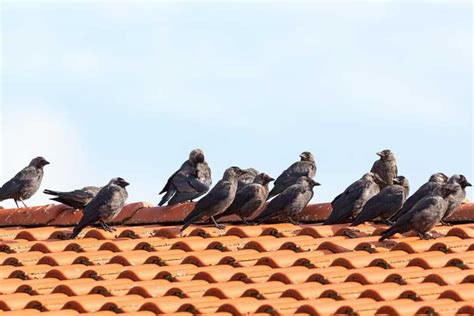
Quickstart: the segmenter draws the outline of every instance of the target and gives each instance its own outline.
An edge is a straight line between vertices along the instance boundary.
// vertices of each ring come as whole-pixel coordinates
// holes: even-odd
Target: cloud
[[[40,192],[45,188],[58,189],[72,189],[85,185],[94,178],[94,172],[86,167],[87,156],[83,151],[79,129],[65,117],[55,112],[51,111],[45,106],[37,103],[33,107],[26,99],[20,104],[15,104],[7,109],[3,109],[1,136],[1,156],[3,160],[1,165],[0,179],[1,185],[8,180],[29,163],[32,158],[39,155],[43,156],[52,163],[45,167],[45,175],[39,192],[29,200],[26,201],[27,205],[38,205],[47,203],[47,197]],[[14,201],[8,200],[0,203],[3,207],[14,206]]]

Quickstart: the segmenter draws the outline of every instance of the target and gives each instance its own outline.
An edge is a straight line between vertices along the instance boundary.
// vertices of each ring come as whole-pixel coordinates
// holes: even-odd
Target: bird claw
[[[217,224],[216,227],[217,229],[222,230],[225,228],[225,225],[221,224]]]

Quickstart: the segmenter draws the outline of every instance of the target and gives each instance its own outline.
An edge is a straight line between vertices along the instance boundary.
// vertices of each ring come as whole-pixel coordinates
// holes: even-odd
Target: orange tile
[[[416,293],[416,291],[427,289],[432,289],[437,287],[437,285],[432,283],[425,283],[405,285],[391,286],[390,288],[386,288],[385,285],[390,284],[394,285],[398,283],[380,283],[382,284],[365,285],[358,294],[358,298],[371,298],[377,301],[390,301],[395,300],[400,297],[401,294],[405,292],[411,291]]]
[[[426,270],[421,267],[412,266],[403,269],[387,270],[389,273],[384,281],[387,282],[393,282],[401,284],[417,284],[423,282],[428,275],[434,274],[456,273],[461,270],[456,267],[448,267],[433,269],[426,269]],[[414,270],[407,270],[412,269]]]
[[[422,282],[432,282],[436,283],[440,285],[451,285],[463,283],[474,283],[474,270],[458,270],[460,269],[446,270],[449,269],[453,269],[450,267],[448,268],[443,268],[438,270],[443,270],[440,274],[440,272],[436,273],[435,271],[429,270],[431,273],[424,278]]]
[[[66,209],[67,207],[63,205],[47,205],[45,206],[40,206],[23,208],[13,209],[5,209],[0,212],[0,226],[29,226],[46,225],[59,215],[62,211]]]
[[[359,283],[354,282],[350,282],[334,284],[323,284],[316,282],[307,282],[302,284],[293,284],[285,286],[287,288],[281,295],[281,297],[292,297],[300,301],[305,300],[317,299],[326,291],[348,290],[362,287]],[[336,299],[328,295],[325,297]]]
[[[350,273],[345,280],[345,282],[351,281],[352,282],[357,282],[363,284],[373,284],[387,282],[396,282],[396,277],[390,278],[394,275],[399,275],[404,276],[409,273],[424,270],[420,267],[410,267],[394,269],[385,269],[381,267],[374,266],[365,268],[348,270]]]
[[[262,257],[254,264],[257,265],[267,265],[273,268],[280,268],[294,266],[298,262],[305,259],[307,260],[309,256],[322,256],[326,255],[331,252],[325,251],[299,252],[295,252],[291,250],[280,250],[269,253],[262,253]]]
[[[338,309],[342,306],[366,306],[375,302],[375,301],[369,298],[365,298],[361,299],[344,301],[336,301],[325,298],[323,299],[298,301],[302,305],[294,312],[299,313],[305,313],[313,315],[326,315],[335,314]]]
[[[456,303],[452,300],[448,299],[443,299],[441,300],[432,301],[428,302],[422,301],[418,302],[414,302],[410,300],[397,300],[389,302],[379,308],[375,311],[377,314],[400,315],[413,315],[417,314],[423,310],[432,309],[434,308],[435,311],[442,309],[446,311],[451,309],[447,306],[452,306]]]
[[[459,240],[460,239],[454,240],[450,240],[448,239],[455,238],[459,238],[457,237],[446,237],[441,241],[437,240],[437,242],[433,244],[429,250],[437,251],[441,251],[445,253],[455,253],[468,251],[468,249],[474,245],[474,238],[470,238]],[[474,247],[473,249],[470,250],[474,250]]]
[[[181,287],[196,286],[200,286],[204,288],[209,284],[205,281],[199,280],[186,281],[182,282],[170,282],[166,280],[151,280],[149,281],[142,281],[136,282],[134,287],[129,290],[128,294],[137,294],[143,297],[148,298],[153,298],[165,296],[171,289]],[[168,296],[172,296],[170,292]],[[178,294],[173,296],[179,296]]]
[[[446,237],[435,239],[425,240],[421,240],[402,241],[395,245],[392,250],[402,250],[408,253],[419,253],[429,251],[429,250],[436,251],[438,250],[441,251],[441,249],[434,248],[433,245],[438,244],[445,242],[453,242],[462,240],[459,237],[454,236],[450,237]]]

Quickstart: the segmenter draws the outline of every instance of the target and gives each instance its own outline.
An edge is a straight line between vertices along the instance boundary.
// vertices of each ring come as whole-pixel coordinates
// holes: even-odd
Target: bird
[[[401,209],[389,218],[389,222],[396,222],[402,215],[406,213],[421,199],[426,196],[431,194],[438,188],[447,183],[448,177],[444,173],[438,172],[439,173],[432,174],[427,182],[420,187],[416,192],[407,199]]]
[[[222,179],[210,190],[208,194],[196,202],[193,209],[186,217],[180,231],[182,232],[191,224],[201,220],[206,220],[210,219],[215,226],[221,230],[224,226],[217,223],[214,217],[224,212],[232,203],[235,197],[237,189],[239,176],[246,172],[238,167],[233,166],[225,170]]]
[[[370,221],[379,218],[384,222],[388,224],[388,218],[400,209],[405,201],[409,192],[409,183],[407,178],[403,176],[398,176],[392,181],[395,184],[384,187],[381,191],[366,202],[360,213],[356,216],[350,226],[356,226],[368,221]]]
[[[24,201],[32,197],[36,193],[40,186],[43,178],[44,172],[43,167],[50,163],[44,158],[39,156],[31,160],[30,164],[17,173],[14,177],[5,183],[0,189],[0,201],[8,199],[13,199],[18,209],[18,200],[22,203],[24,207],[27,207]]]
[[[295,184],[300,177],[305,176],[312,178],[316,175],[317,168],[314,156],[310,152],[306,151],[300,154],[300,161],[295,162],[288,168],[275,180],[274,185],[267,198],[267,200],[279,194],[292,185]]]
[[[75,209],[83,209],[96,195],[100,189],[99,187],[91,186],[86,186],[86,187],[79,189],[67,192],[57,191],[45,189],[42,193],[57,196],[49,199],[55,201],[56,201],[69,206]]]
[[[130,184],[121,177],[117,177],[110,180],[108,184],[101,189],[97,194],[86,206],[83,211],[83,215],[78,224],[74,228],[72,233],[70,239],[76,238],[83,228],[94,223],[98,222],[104,230],[111,232],[115,230],[104,222],[116,216],[122,209],[128,197],[126,187]]]
[[[379,184],[380,189],[382,189],[386,186],[393,184],[393,179],[397,176],[398,172],[396,159],[394,154],[390,149],[386,149],[376,153],[381,159],[375,161],[370,171],[377,174],[384,181]]]
[[[211,174],[211,170],[205,160],[204,152],[200,149],[195,149],[190,152],[189,157],[173,175],[171,175],[166,184],[159,194],[165,193],[158,205],[161,206],[168,202],[168,205],[173,205],[193,200],[205,194],[209,189],[212,183]]]
[[[463,202],[466,197],[466,193],[465,189],[469,186],[473,186],[468,181],[464,175],[459,174],[455,174],[448,179],[448,183],[454,185],[456,189],[456,192],[449,196],[448,201],[448,206],[446,211],[442,218],[441,223],[447,225],[446,221],[452,214],[457,207]]]
[[[440,222],[448,206],[448,197],[457,190],[452,184],[446,184],[441,187],[431,194],[426,196],[421,199],[406,213],[401,216],[391,227],[381,233],[380,242],[392,236],[397,233],[404,233],[413,230],[416,232],[421,239],[428,239],[432,238],[428,233],[434,226]]]
[[[332,211],[329,216],[324,222],[324,225],[345,223],[351,218],[356,217],[362,209],[368,200],[380,192],[379,184],[383,181],[377,174],[370,172],[365,174],[358,180],[353,183],[342,193],[335,197],[331,203]]]
[[[252,183],[246,185],[240,189],[238,189],[235,197],[231,205],[222,213],[216,217],[216,219],[226,216],[235,214],[239,216],[245,224],[249,224],[247,218],[251,216],[264,205],[269,192],[268,184],[275,180],[265,173],[259,173],[254,179]],[[247,168],[245,171],[249,172]]]
[[[321,185],[310,177],[302,176],[292,185],[287,188],[280,194],[270,201],[263,211],[259,215],[254,221],[259,224],[274,219],[285,217],[293,224],[299,224],[292,218],[302,211],[313,197],[313,187]]]
[[[246,185],[249,184],[253,183],[255,178],[259,173],[259,171],[253,168],[249,168],[245,169],[242,169],[246,172],[240,176],[238,182],[238,186],[237,191],[238,191]]]

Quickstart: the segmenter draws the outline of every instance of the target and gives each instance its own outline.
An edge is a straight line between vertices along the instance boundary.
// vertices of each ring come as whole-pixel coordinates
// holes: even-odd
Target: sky
[[[327,202],[370,169],[378,151],[389,148],[397,155],[399,173],[411,180],[412,192],[434,172],[462,173],[473,183],[472,22],[472,3],[468,1],[379,2],[333,1],[277,1],[188,2],[178,1],[79,1],[63,3],[56,1],[1,1],[1,23],[0,186],[40,154],[50,161],[41,188],[70,190],[89,185],[104,185],[113,177],[121,176],[129,182],[129,202],[146,201],[156,205],[160,198],[158,194],[168,178],[187,157],[191,149],[202,148],[212,169],[215,184],[228,166],[254,167],[275,177],[299,158],[300,152],[309,150],[315,155],[318,168],[316,180],[323,185],[316,188],[312,202]],[[27,204],[36,205],[48,203],[48,197],[39,191]],[[3,207],[15,206],[12,200],[0,202]]]

